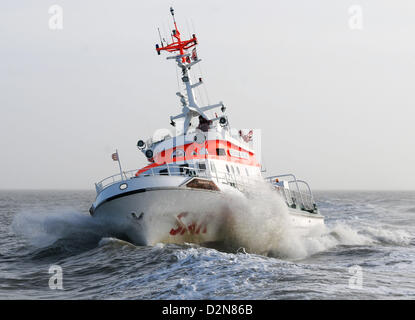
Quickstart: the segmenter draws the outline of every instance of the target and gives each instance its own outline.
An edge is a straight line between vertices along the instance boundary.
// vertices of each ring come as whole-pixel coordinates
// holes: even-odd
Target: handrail
[[[138,170],[139,169],[133,169],[135,170],[123,171],[121,176],[121,173],[115,174],[107,177],[96,183],[95,184],[96,190],[98,194],[101,191],[106,187],[114,183],[121,181],[127,180],[133,177]],[[107,180],[111,180],[106,183],[104,184]]]
[[[302,194],[299,187],[298,182],[298,181],[295,176],[296,175],[289,173],[291,174],[285,174],[281,175],[273,176],[266,178],[267,179],[272,180],[273,179],[285,177],[291,177],[295,180],[293,181],[289,181],[289,183],[292,182],[290,183],[294,182],[296,184],[297,190],[300,194],[301,200],[303,203],[304,201],[302,197]]]
[[[291,192],[293,192],[295,196],[295,193],[298,193],[300,197],[301,203],[302,206],[310,210],[315,209],[315,203],[313,194],[309,185],[306,181],[295,178],[297,177],[293,174],[285,174],[281,175],[272,176],[265,178],[267,180],[272,184],[274,185],[273,179],[275,179],[287,177],[291,177],[292,179],[287,181],[289,185],[290,184],[295,184],[296,188],[296,191],[292,191],[289,189],[288,190],[290,193],[290,197],[291,195],[292,197]],[[299,184],[304,184],[307,188],[309,193],[305,193],[300,190]],[[306,202],[304,198],[308,198]],[[285,194],[284,197],[286,198]]]
[[[312,197],[314,200],[314,198],[313,194],[309,185],[306,181],[302,180],[299,180],[298,178],[297,182],[301,183],[305,185],[306,185],[307,189],[308,189],[309,193]]]
[[[122,177],[121,173],[115,174],[105,178],[95,184],[97,193],[101,192],[104,188],[115,183],[134,178],[138,178],[135,175],[139,169],[133,169],[135,170],[124,171]],[[181,175],[185,176],[189,174],[189,172],[194,172],[194,175],[205,176],[208,176],[204,171],[206,170],[201,170],[195,166],[191,166],[177,165],[166,164],[167,169],[166,173],[170,176],[181,176]],[[141,174],[143,176],[152,176],[165,175],[162,173],[154,171],[154,167],[146,171]],[[172,169],[178,169],[178,171],[172,171]],[[202,175],[201,172],[204,172]]]
[[[197,164],[178,165],[176,164],[172,165],[167,163],[157,168],[151,168],[137,176],[136,173],[139,169],[135,169],[112,175],[103,179],[95,184],[97,195],[106,188],[116,183],[136,178],[152,176],[193,176],[205,178],[209,178],[218,182],[230,185],[237,188],[242,191],[248,186],[252,185],[252,182],[258,178],[254,176],[246,176],[225,170],[218,170],[217,166],[214,169],[206,163],[206,168],[201,169]],[[277,188],[280,194],[286,201],[288,206],[296,207],[300,204],[300,209],[306,210],[311,212],[315,212],[315,204],[313,195],[310,187],[306,181],[297,179],[294,174],[284,174],[263,178]],[[296,186],[295,190],[278,186],[273,179],[285,177],[292,177],[287,182]],[[301,191],[298,184],[303,184],[309,189],[307,193]],[[161,172],[162,169],[166,171]]]
[[[139,169],[130,170],[125,172],[124,171],[122,177],[120,173],[112,175],[103,179],[95,184],[97,194],[107,187],[117,182],[126,181],[130,179],[151,176],[161,176],[165,175],[172,176],[196,176],[214,179],[219,182],[220,181],[226,184],[243,187],[242,186],[249,183],[248,178],[241,175],[236,175],[236,173],[229,172],[215,168],[215,171],[208,165],[206,165],[206,169],[201,169],[196,165],[180,165],[164,164],[155,171],[155,167],[143,172],[138,176],[135,175]],[[255,177],[249,177],[249,181],[255,179]],[[160,172],[160,170],[168,169],[164,172]]]

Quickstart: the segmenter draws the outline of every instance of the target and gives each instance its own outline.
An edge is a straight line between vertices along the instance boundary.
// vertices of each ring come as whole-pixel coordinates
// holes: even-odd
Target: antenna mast
[[[182,81],[186,88],[186,97],[179,92],[175,94],[180,97],[183,106],[181,114],[170,118],[172,126],[175,126],[175,119],[184,118],[184,135],[188,131],[191,119],[194,117],[202,116],[205,120],[218,120],[216,119],[209,119],[205,112],[215,108],[221,107],[223,113],[225,109],[222,102],[217,104],[199,107],[193,89],[204,83],[200,77],[199,82],[192,84],[190,76],[189,76],[191,67],[202,60],[198,58],[195,47],[198,43],[195,33],[189,40],[182,40],[174,15],[174,10],[171,6],[170,11],[174,24],[174,28],[172,31],[172,38],[173,42],[164,46],[161,39],[161,46],[156,43],[156,52],[160,55],[162,51],[166,51],[170,53],[178,53],[177,55],[166,58],[169,59],[175,59],[178,66],[182,71]],[[193,47],[191,54],[186,52]]]

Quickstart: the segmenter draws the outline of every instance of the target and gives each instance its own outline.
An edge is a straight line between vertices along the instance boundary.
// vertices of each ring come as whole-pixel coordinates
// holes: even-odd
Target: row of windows
[[[184,157],[185,155],[185,151],[182,149],[175,149],[172,154],[172,158],[179,157]],[[226,150],[222,148],[217,148],[216,151],[216,155],[219,156],[226,156]],[[208,150],[206,148],[202,148],[199,153],[199,154],[203,155],[207,155],[208,154]]]
[[[232,170],[232,174],[235,174],[235,170],[233,165],[230,165],[230,170],[229,167],[226,163],[226,168],[228,173],[231,173]],[[242,175],[241,174],[239,167],[240,166],[236,166],[236,171],[238,175]],[[247,168],[245,168],[246,176],[249,176],[249,173]]]
[[[165,165],[147,171],[144,175],[147,173],[153,173],[163,175],[167,175],[176,173],[180,173],[187,172],[192,169],[189,169],[190,165],[187,163],[182,164],[177,167],[173,166],[168,169]],[[236,165],[230,165],[226,164],[225,166],[228,173],[229,174],[237,175],[242,176],[243,168]],[[198,169],[202,171],[207,170],[206,163],[202,162],[197,162]],[[214,162],[210,162],[210,168],[212,172],[216,173],[216,167]],[[250,176],[248,168],[244,167],[246,176]]]
[[[228,173],[231,173],[235,175],[235,174],[242,175],[240,170],[239,166],[234,166],[236,167],[236,171],[233,165],[230,165],[226,164],[226,168]],[[216,168],[214,163],[212,161],[210,164],[212,173],[213,172],[216,172]],[[247,168],[245,166],[245,170],[246,176],[249,176],[249,172]]]

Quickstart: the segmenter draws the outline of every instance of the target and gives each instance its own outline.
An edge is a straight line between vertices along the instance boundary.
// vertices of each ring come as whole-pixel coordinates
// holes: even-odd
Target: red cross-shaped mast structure
[[[174,9],[170,7],[170,11],[173,17],[174,25],[175,29],[173,30],[172,31],[172,38],[173,42],[165,46],[163,45],[163,41],[161,41],[161,48],[157,43],[156,46],[156,50],[159,55],[160,55],[161,51],[174,52],[179,51],[180,55],[184,55],[185,54],[185,50],[187,50],[197,45],[197,39],[195,35],[196,34],[193,34],[191,39],[187,40],[181,40],[181,35],[178,29],[174,16]],[[185,57],[182,57],[182,62],[186,61]]]

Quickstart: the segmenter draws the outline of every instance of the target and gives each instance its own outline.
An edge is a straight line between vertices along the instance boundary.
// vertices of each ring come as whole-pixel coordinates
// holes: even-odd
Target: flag
[[[253,130],[250,130],[247,135],[246,134],[244,140],[247,142],[252,141],[253,135]]]
[[[112,154],[112,158],[114,161],[118,161],[119,160],[117,151],[116,153],[114,153]]]
[[[247,137],[249,140],[250,141],[252,141],[253,135],[253,130],[252,129],[248,132]]]
[[[253,135],[253,130],[251,130],[246,134],[247,135],[243,134],[242,130],[239,130],[239,134],[245,142],[249,142],[252,141]]]

